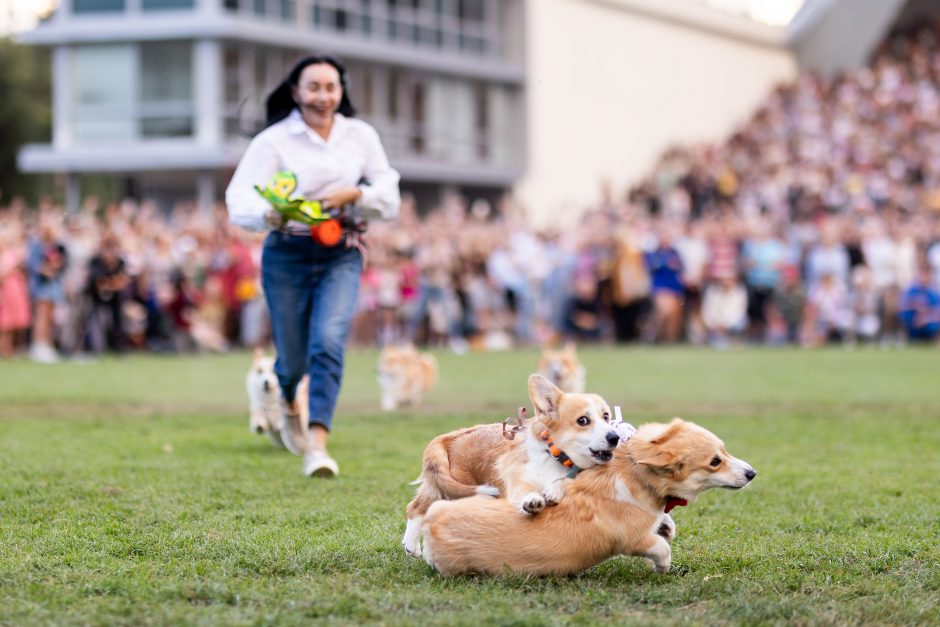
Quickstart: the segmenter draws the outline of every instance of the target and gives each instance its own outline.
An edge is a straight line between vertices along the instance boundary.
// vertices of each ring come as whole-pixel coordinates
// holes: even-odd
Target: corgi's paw
[[[665,514],[657,531],[657,535],[662,537],[670,543],[676,536],[676,526],[674,521],[669,514]]]
[[[551,484],[542,491],[542,495],[545,501],[545,506],[553,506],[558,504],[564,496],[564,489],[560,480]]]
[[[535,492],[531,492],[524,496],[521,502],[520,508],[523,513],[533,515],[539,513],[545,508],[546,504],[545,500],[541,494]]]
[[[671,556],[665,560],[661,562],[654,562],[654,572],[662,574],[668,572],[671,566]]]
[[[414,557],[418,558],[422,558],[423,555],[422,544],[419,540],[412,542],[406,541],[408,540],[403,540],[402,544],[406,553]]]
[[[403,548],[409,554],[415,557],[422,558],[422,546],[420,529],[422,520],[419,518],[414,518],[407,521],[406,529],[402,541]]]
[[[665,539],[658,535],[653,538],[652,545],[645,555],[653,564],[655,572],[660,573],[666,573],[670,569],[671,563],[671,547]]]

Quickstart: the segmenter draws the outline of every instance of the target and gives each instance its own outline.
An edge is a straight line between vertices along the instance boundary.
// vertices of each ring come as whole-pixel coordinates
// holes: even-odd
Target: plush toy
[[[308,201],[301,197],[291,198],[291,194],[295,191],[297,184],[295,173],[287,171],[276,172],[267,187],[261,188],[256,185],[255,190],[270,203],[272,207],[289,219],[301,222],[308,225],[315,226],[332,219],[329,213],[324,212],[321,204],[316,201]]]
[[[301,197],[291,198],[291,194],[296,190],[297,184],[295,173],[287,171],[279,171],[273,176],[268,186],[264,188],[255,186],[256,191],[264,198],[278,211],[290,220],[295,220],[310,226],[312,237],[321,245],[331,247],[339,243],[343,236],[343,229],[341,223],[322,207],[318,201],[308,201]]]

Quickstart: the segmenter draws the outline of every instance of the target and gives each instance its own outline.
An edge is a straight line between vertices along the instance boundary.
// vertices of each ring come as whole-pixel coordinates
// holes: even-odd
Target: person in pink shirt
[[[0,357],[7,358],[14,356],[17,337],[28,329],[31,322],[29,293],[26,277],[23,269],[25,262],[25,248],[16,228],[11,224],[0,225]]]

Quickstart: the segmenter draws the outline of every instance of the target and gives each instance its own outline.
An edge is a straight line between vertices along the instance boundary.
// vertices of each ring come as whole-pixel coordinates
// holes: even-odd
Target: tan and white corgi
[[[570,393],[583,393],[585,389],[586,377],[586,369],[578,358],[575,344],[569,341],[560,349],[543,349],[538,365],[537,371],[565,392]]]
[[[564,501],[536,517],[520,516],[515,505],[505,500],[480,497],[435,502],[426,513],[422,529],[425,560],[446,576],[467,573],[503,574],[507,572],[540,575],[578,573],[615,555],[640,556],[651,560],[657,572],[666,572],[671,564],[671,541],[675,528],[668,511],[678,505],[691,504],[702,491],[716,487],[742,489],[756,476],[756,471],[747,463],[730,455],[716,435],[690,422],[675,419],[669,424],[643,424],[632,438],[617,449],[611,463],[589,469],[568,484]]]
[[[407,526],[402,542],[407,552],[420,556],[422,518],[432,504],[441,499],[459,499],[477,494],[502,494],[517,512],[527,516],[538,514],[547,506],[558,503],[565,496],[565,478],[573,477],[582,469],[610,461],[620,437],[611,424],[611,410],[603,398],[595,394],[567,394],[539,374],[532,374],[527,382],[535,415],[523,424],[519,436],[512,439],[503,436],[503,423],[479,425],[438,436],[425,448],[422,471],[416,495],[407,508]]]
[[[253,360],[246,377],[246,386],[249,402],[249,426],[252,433],[267,434],[273,443],[280,448],[284,446],[280,433],[281,429],[280,401],[281,395],[280,385],[274,370],[275,358],[267,356],[262,349],[254,349]],[[298,386],[296,393],[303,423],[305,425],[310,411],[307,403],[308,387],[308,378],[306,375]]]
[[[382,351],[377,362],[377,375],[381,393],[381,408],[386,411],[392,411],[403,406],[418,406],[424,397],[436,384],[438,373],[438,363],[431,353],[419,353],[413,345],[397,346],[388,345]]]

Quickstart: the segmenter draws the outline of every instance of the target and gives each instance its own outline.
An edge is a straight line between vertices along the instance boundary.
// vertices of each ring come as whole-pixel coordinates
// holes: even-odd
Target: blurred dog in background
[[[249,402],[249,425],[252,433],[267,434],[275,446],[284,447],[280,436],[281,424],[279,405],[281,392],[279,382],[274,370],[275,358],[266,355],[262,349],[254,349],[252,363],[246,376],[246,386]],[[306,375],[298,386],[297,391],[303,424],[307,423],[309,409],[306,400],[308,393],[308,378]]]
[[[568,342],[560,349],[543,349],[537,368],[538,373],[542,375],[566,393],[584,393],[586,380],[586,370],[577,355],[576,347],[573,342]]]
[[[436,383],[438,374],[438,365],[436,359],[430,353],[419,353],[413,345],[393,346],[385,346],[380,355],[377,364],[377,376],[381,392],[381,408],[386,411],[392,411],[403,406],[419,406],[426,393],[430,391]]]

